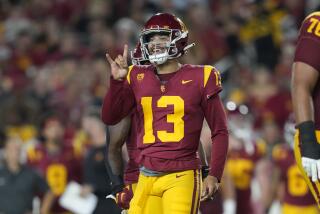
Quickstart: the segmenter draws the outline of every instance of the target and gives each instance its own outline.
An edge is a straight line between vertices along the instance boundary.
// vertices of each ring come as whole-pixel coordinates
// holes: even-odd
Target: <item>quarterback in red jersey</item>
[[[292,97],[297,129],[295,150],[295,154],[298,165],[304,172],[303,173],[312,192],[320,208],[320,185],[319,181],[320,177],[320,123],[320,78],[319,80],[320,64],[320,12],[314,12],[307,17],[303,22],[301,27],[295,54],[294,62],[292,70]]]
[[[307,184],[302,175],[298,167],[294,158],[293,146],[295,129],[294,128],[294,121],[290,119],[286,122],[284,129],[286,143],[276,145],[272,151],[272,158],[274,163],[276,167],[276,172],[274,177],[275,181],[274,183],[275,195],[279,190],[283,190],[283,194],[277,194],[283,196],[280,198],[281,206],[281,213],[285,214],[298,213],[318,214],[319,212],[317,205],[311,193],[308,188]]]
[[[168,213],[196,213],[199,205],[200,193],[203,200],[212,196],[216,190],[223,171],[228,145],[228,134],[225,113],[218,93],[221,91],[221,81],[219,73],[215,68],[208,66],[181,65],[177,60],[192,45],[188,45],[188,32],[181,20],[171,14],[161,13],[153,16],[147,21],[140,37],[143,53],[153,65],[143,66],[127,66],[127,46],[125,46],[123,56],[119,56],[114,60],[107,54],[107,58],[111,66],[112,79],[109,91],[105,97],[102,112],[102,119],[107,124],[115,124],[135,109],[138,115],[137,132],[137,139],[138,147],[141,151],[139,161],[141,165],[139,179],[135,193],[130,205],[129,213],[141,213],[149,196],[154,195],[161,197],[163,212]],[[204,180],[203,191],[201,192],[200,162],[196,153],[199,143],[200,134],[204,118],[206,118],[212,132],[213,148],[209,176]]]

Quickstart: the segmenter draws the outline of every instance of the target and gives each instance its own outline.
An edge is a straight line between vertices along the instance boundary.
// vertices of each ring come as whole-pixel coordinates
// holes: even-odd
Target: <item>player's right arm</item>
[[[104,98],[102,109],[102,113],[101,117],[103,122],[108,125],[113,125],[117,123],[127,115],[128,115],[130,111],[133,107],[135,103],[134,95],[126,80],[126,76],[128,75],[128,71],[133,68],[128,66],[127,59],[128,51],[128,47],[129,46],[125,45],[123,55],[118,55],[114,61],[107,53],[106,57],[110,65],[111,69],[110,87],[107,93]]]
[[[116,125],[110,126],[108,127],[109,131],[109,139],[107,139],[107,154],[106,163],[108,171],[110,178],[115,177],[122,176],[124,170],[123,169],[122,147],[124,144],[127,138],[128,134],[130,130],[131,122],[131,116],[129,115],[123,119],[118,123]]]
[[[320,178],[320,162],[316,163],[315,161],[320,159],[320,146],[317,142],[315,134],[314,113],[314,104],[312,98],[312,94],[319,77],[320,65],[320,56],[319,52],[320,48],[320,20],[319,15],[315,14],[308,17],[306,19],[301,26],[299,38],[296,49],[294,63],[292,69],[292,78],[291,87],[292,99],[296,122],[296,126],[299,131],[299,137],[301,145],[302,164],[308,176],[312,177],[312,180],[315,181]]]

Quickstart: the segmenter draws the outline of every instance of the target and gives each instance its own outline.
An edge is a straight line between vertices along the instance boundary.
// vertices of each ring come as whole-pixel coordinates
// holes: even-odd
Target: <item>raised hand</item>
[[[128,72],[128,65],[127,61],[128,53],[128,45],[124,45],[124,47],[123,56],[119,55],[113,60],[107,52],[106,57],[111,67],[111,73],[114,79],[119,80],[125,78]]]

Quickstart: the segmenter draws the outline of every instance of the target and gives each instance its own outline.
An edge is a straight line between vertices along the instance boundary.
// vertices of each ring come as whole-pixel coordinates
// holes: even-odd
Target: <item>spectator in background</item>
[[[120,214],[121,210],[115,203],[113,199],[106,199],[107,195],[111,194],[111,189],[110,182],[105,165],[106,138],[105,127],[98,116],[86,116],[83,120],[83,128],[89,136],[90,140],[92,144],[92,148],[88,152],[85,159],[84,164],[84,183],[81,194],[84,196],[88,195],[89,193],[93,193],[98,197],[98,202],[93,214],[102,214],[106,213],[113,214]]]
[[[33,170],[27,166],[20,163],[21,155],[21,142],[19,138],[8,138],[5,143],[4,154],[4,160],[3,165],[0,166],[0,213],[20,214],[25,213],[31,213],[33,208],[32,206],[33,198],[39,195],[39,194],[43,196],[40,211],[41,214],[49,213],[54,197],[53,193],[50,190],[45,180],[38,174]]]

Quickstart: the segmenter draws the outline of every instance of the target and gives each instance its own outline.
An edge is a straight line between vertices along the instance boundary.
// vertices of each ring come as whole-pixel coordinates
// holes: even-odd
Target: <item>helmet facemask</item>
[[[183,33],[178,29],[162,29],[158,28],[154,28],[146,30],[141,33],[140,41],[142,45],[142,53],[146,59],[150,61],[153,64],[157,64],[159,65],[165,63],[168,59],[172,59],[180,57],[183,54],[178,52],[178,48],[177,45],[179,40],[187,37],[188,33],[187,31]],[[165,42],[154,42],[150,41],[151,37],[155,35],[165,35],[169,37],[169,40]],[[154,50],[149,50],[150,47],[154,48],[152,49]]]
[[[147,61],[142,53],[141,46],[140,42],[138,42],[138,43],[134,50],[130,52],[132,64],[135,65],[144,65],[148,63],[148,59]]]

